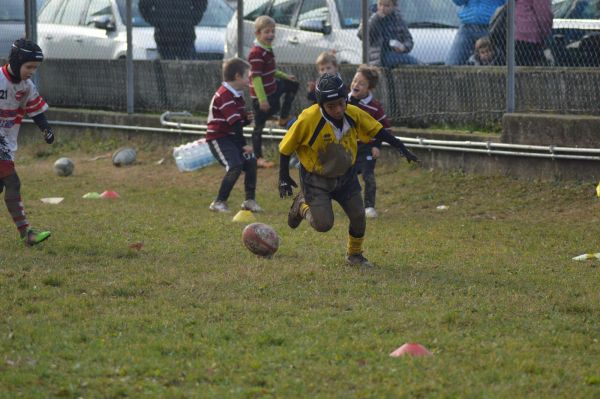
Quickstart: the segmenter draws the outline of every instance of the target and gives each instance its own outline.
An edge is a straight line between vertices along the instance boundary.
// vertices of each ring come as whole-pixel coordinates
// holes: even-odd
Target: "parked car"
[[[0,8],[0,57],[7,57],[13,42],[18,39],[25,36],[25,17],[24,0],[2,0],[3,4]],[[43,0],[37,0],[38,11],[43,4]]]
[[[552,38],[550,45],[554,66],[600,66],[600,2],[596,0],[553,0],[552,4],[554,16]]]
[[[260,15],[269,15],[276,20],[276,38],[273,47],[279,63],[313,63],[320,52],[327,50],[335,50],[339,61],[343,63],[358,64],[362,62],[362,43],[357,36],[358,27],[361,21],[361,2],[357,0],[253,0],[244,2],[244,25],[243,56],[247,55],[254,39],[253,21]],[[443,63],[453,41],[459,22],[457,15],[457,8],[451,1],[429,0],[399,0],[398,4],[408,24],[415,43],[411,54],[424,63],[430,64]],[[225,45],[225,57],[231,57],[237,55],[237,18],[235,14],[227,26]]]
[[[40,11],[38,21],[38,41],[48,58],[106,59],[125,58],[127,51],[126,22],[126,0],[48,0]],[[196,50],[200,59],[223,59],[225,28],[234,11],[224,0],[210,0],[202,20],[196,28]],[[132,41],[133,59],[155,59],[159,57],[153,35],[155,29],[141,17],[138,7],[138,0],[132,0]]]

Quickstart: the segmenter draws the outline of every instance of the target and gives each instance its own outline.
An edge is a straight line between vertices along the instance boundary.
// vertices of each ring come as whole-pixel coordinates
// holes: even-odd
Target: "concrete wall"
[[[444,67],[418,66],[384,71],[376,94],[395,123],[407,126],[421,127],[433,124],[456,123],[466,125],[500,123],[505,107],[505,69],[495,67]],[[221,62],[175,61],[135,61],[135,112],[182,111],[207,112],[211,97],[221,81]],[[126,111],[125,60],[46,60],[39,71],[39,89],[50,104],[57,107],[82,108]],[[543,112],[548,113],[600,115],[600,70],[591,68],[519,68],[517,76],[516,108],[518,112]],[[305,82],[316,79],[317,72],[312,64],[280,65],[281,69],[296,75],[302,84],[295,105],[296,113],[307,106]],[[345,65],[340,68],[345,81],[350,82],[355,72],[355,66]]]

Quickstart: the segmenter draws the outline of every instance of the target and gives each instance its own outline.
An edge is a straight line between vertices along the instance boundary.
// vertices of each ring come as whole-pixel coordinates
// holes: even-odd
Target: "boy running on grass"
[[[288,224],[292,229],[297,227],[305,218],[316,231],[325,232],[333,228],[334,216],[331,200],[337,200],[350,220],[346,260],[349,265],[369,268],[373,266],[363,255],[362,249],[366,226],[365,211],[355,165],[357,150],[357,140],[367,143],[374,138],[388,143],[399,150],[409,162],[419,160],[403,144],[367,113],[355,106],[346,104],[348,92],[340,76],[326,73],[319,78],[316,85],[317,104],[308,107],[299,115],[298,119],[290,128],[279,145],[280,154],[279,193],[282,198],[293,195],[292,187],[297,187],[296,182],[289,176],[289,157],[296,151],[301,164],[300,171],[301,191],[294,199],[288,215]]]
[[[12,44],[9,56],[9,63],[1,68],[0,77],[0,192],[5,191],[4,199],[7,208],[15,224],[24,243],[29,246],[35,245],[45,240],[51,235],[51,231],[37,231],[31,228],[26,217],[20,191],[20,180],[16,172],[14,163],[17,146],[17,139],[22,119],[26,113],[31,117],[43,133],[45,141],[50,145],[54,140],[54,135],[44,113],[49,108],[44,99],[39,95],[34,83],[30,80],[43,60],[43,53],[39,46],[31,41],[24,39],[19,39]]]
[[[226,173],[222,180],[220,188],[216,199],[210,204],[209,209],[216,212],[229,212],[227,201],[234,186],[243,170],[244,174],[245,200],[241,205],[242,209],[258,212],[262,211],[255,198],[257,175],[257,163],[252,147],[247,145],[243,133],[243,127],[251,122],[251,114],[246,114],[243,93],[243,89],[248,87],[249,83],[248,71],[250,66],[246,61],[239,58],[232,58],[223,63],[223,82],[213,97],[210,105],[207,126],[207,142],[212,153],[219,162],[225,167]]]

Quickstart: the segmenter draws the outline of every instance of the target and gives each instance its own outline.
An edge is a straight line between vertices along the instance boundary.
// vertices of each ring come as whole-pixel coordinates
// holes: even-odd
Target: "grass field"
[[[258,201],[267,211],[257,218],[277,229],[283,243],[273,260],[259,259],[245,250],[239,238],[244,225],[231,222],[232,215],[212,214],[208,209],[224,170],[216,166],[186,174],[179,173],[170,158],[160,166],[154,162],[169,152],[168,148],[146,148],[139,152],[137,165],[127,168],[113,168],[109,159],[89,160],[119,144],[104,142],[77,149],[62,144],[49,151],[39,144],[22,148],[18,165],[28,217],[34,226],[52,229],[53,237],[35,249],[22,246],[6,210],[0,211],[0,398],[91,397],[237,397],[241,398],[378,397],[535,397],[600,398],[600,318],[599,261],[575,262],[572,256],[600,250],[598,239],[600,200],[596,197],[594,184],[524,182],[502,177],[489,178],[428,171],[388,156],[378,167],[378,208],[382,217],[368,222],[365,255],[379,267],[366,273],[344,265],[347,221],[337,205],[335,227],[326,234],[316,233],[304,223],[295,231],[285,225],[289,201],[280,200],[276,192],[276,170],[259,171]],[[426,358],[391,358],[388,354],[405,342],[420,342],[435,354]],[[75,175],[61,179],[52,173],[52,161],[65,154],[76,160]],[[85,200],[80,197],[89,191],[117,190],[123,198],[116,200]],[[243,201],[240,181],[229,201],[233,210]],[[42,204],[40,197],[65,197],[60,205]],[[127,247],[135,242],[144,242],[140,252]]]

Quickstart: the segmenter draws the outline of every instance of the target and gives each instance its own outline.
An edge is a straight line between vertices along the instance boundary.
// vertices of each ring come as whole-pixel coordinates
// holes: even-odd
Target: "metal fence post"
[[[37,11],[36,0],[25,0],[24,4],[25,18],[25,32],[26,38],[32,41],[37,43]]]
[[[515,110],[515,37],[515,0],[508,0],[507,17],[507,32],[506,45],[507,56],[506,63],[507,61],[506,94],[506,113],[513,113]]]
[[[237,57],[244,58],[243,47],[244,39],[243,18],[244,14],[243,4],[243,0],[238,0],[237,3]]]
[[[362,16],[362,60],[363,64],[367,64],[368,62],[369,34],[368,29],[369,10],[368,9],[368,0],[362,0],[362,7],[361,9],[362,13],[361,18]]]
[[[127,81],[126,85],[127,95],[127,113],[130,114],[134,113],[134,78],[133,59],[132,32],[132,0],[126,0],[126,17],[127,45],[126,68],[126,77]]]

